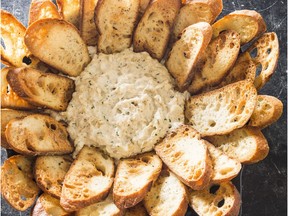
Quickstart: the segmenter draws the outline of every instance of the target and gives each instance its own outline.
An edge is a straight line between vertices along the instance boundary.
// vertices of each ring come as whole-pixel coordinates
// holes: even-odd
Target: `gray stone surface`
[[[287,57],[287,1],[277,0],[257,0],[253,1],[247,0],[223,0],[224,8],[222,15],[226,14],[235,10],[244,9],[253,9],[261,13],[264,17],[267,24],[268,31],[275,31],[278,36],[280,44],[280,53],[279,62],[276,73],[271,79],[269,83],[261,90],[260,94],[267,94],[275,96],[282,100],[285,107],[283,114],[278,122],[263,130],[263,132],[269,142],[270,148],[270,152],[267,158],[263,161],[254,165],[246,165],[239,176],[234,182],[237,186],[242,196],[242,207],[240,215],[245,216],[270,216],[272,215],[283,216],[287,214],[287,148]],[[0,7],[11,12],[26,25],[27,23],[27,13],[29,9],[29,0],[3,0]],[[4,216],[25,216],[30,214],[27,212],[20,213],[11,209],[6,202],[2,200],[1,207],[1,214]],[[7,157],[5,151],[1,149],[1,163]],[[196,214],[189,210],[187,215],[191,216]]]

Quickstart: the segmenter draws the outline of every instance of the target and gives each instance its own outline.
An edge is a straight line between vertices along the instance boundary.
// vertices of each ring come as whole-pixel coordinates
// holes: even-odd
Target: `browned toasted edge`
[[[8,72],[7,76],[7,80],[9,84],[15,93],[21,98],[25,100],[29,103],[35,106],[39,107],[46,108],[46,107],[57,111],[65,111],[67,107],[62,107],[64,108],[62,109],[56,109],[55,107],[51,106],[44,105],[35,101],[31,95],[24,90],[25,85],[26,87],[25,81],[22,77],[22,74],[27,73],[29,73],[30,70],[34,70],[38,72],[39,74],[53,76],[51,77],[57,78],[55,77],[60,77],[64,79],[71,80],[71,79],[66,77],[51,73],[43,72],[39,70],[25,67],[21,67],[23,68],[10,69]],[[72,95],[75,90],[75,85],[74,81],[69,83],[70,86],[66,92],[65,97],[69,103],[69,101],[72,99]],[[68,103],[67,102],[67,106],[68,106]]]
[[[14,155],[6,159],[1,167],[1,194],[2,196],[7,202],[10,206],[19,211],[23,211],[27,210],[27,208],[31,207],[34,203],[35,202],[38,195],[40,191],[41,190],[37,187],[38,188],[38,192],[33,197],[34,201],[28,206],[24,208],[26,209],[19,209],[14,206],[12,202],[11,203],[8,197],[6,197],[6,186],[5,188],[4,184],[6,180],[6,178],[4,182],[3,168],[4,169],[5,164],[9,162],[10,160],[14,160],[16,158],[20,158],[22,157],[31,161],[32,167],[35,159],[32,157],[20,155]],[[34,181],[32,178],[31,180],[34,182]],[[36,182],[35,183],[37,186]]]
[[[261,64],[261,71],[259,75],[256,75],[256,77],[254,81],[255,86],[258,91],[269,81],[271,77],[275,72],[277,67],[277,63],[279,58],[279,41],[276,33],[274,32],[267,32],[269,33],[264,33],[261,37],[252,44],[247,50],[248,53],[252,53],[255,50],[257,50],[257,53],[256,57],[252,56],[252,59],[258,68]],[[270,59],[269,63],[267,63],[270,54],[273,55]],[[271,65],[271,67],[268,66]]]
[[[113,199],[115,204],[119,209],[130,208],[136,205],[142,201],[147,193],[150,189],[154,181],[156,181],[156,180],[160,174],[162,166],[161,167],[156,173],[155,173],[151,179],[151,181],[147,182],[147,184],[139,191],[135,193],[131,194],[130,194],[127,196],[121,195],[114,192],[114,189],[113,192]],[[155,154],[157,153],[152,152],[154,153],[146,153],[132,157],[129,159],[135,160],[139,159],[143,157],[151,155],[153,156],[154,154],[161,160],[158,155]],[[118,169],[116,169],[115,179],[118,175]],[[123,160],[120,160],[118,164],[122,163]]]
[[[33,171],[33,175],[36,183],[41,190],[45,193],[57,199],[59,199],[59,203],[60,201],[60,196],[59,196],[56,194],[49,191],[51,190],[46,189],[45,185],[41,182],[43,182],[43,179],[42,181],[38,181],[37,169],[39,164],[39,160],[43,159],[42,156],[37,156],[34,163]],[[62,156],[63,158],[65,157],[64,161],[65,160],[71,160],[71,164],[70,162],[71,165],[73,161],[73,158],[69,155],[56,155],[58,156]],[[62,182],[63,184],[64,179],[64,177]],[[52,184],[54,183],[53,181]]]
[[[112,179],[110,187],[105,191],[104,191],[96,196],[92,197],[92,198],[80,201],[75,201],[71,200],[65,196],[65,193],[63,193],[63,188],[62,191],[60,199],[60,204],[65,211],[70,212],[78,211],[80,209],[88,206],[96,202],[102,201],[108,196],[111,189],[112,188],[115,176],[115,162],[112,157],[111,159],[112,159],[114,164],[113,169],[113,176],[110,178]],[[80,152],[79,152],[75,159],[72,163],[68,171],[65,176],[70,175],[70,174],[72,171],[73,167],[77,161],[79,156]],[[105,153],[103,153],[103,151],[98,148],[94,147],[90,147],[90,148],[94,148],[98,150],[100,153],[105,155]],[[64,185],[65,179],[64,177],[63,185]]]
[[[165,165],[164,168],[166,167],[170,169],[177,178],[186,185],[194,190],[201,190],[209,185],[210,183],[213,170],[212,163],[207,146],[205,145],[203,140],[201,140],[200,134],[194,129],[191,127],[187,125],[182,125],[182,126],[175,130],[178,130],[176,131],[172,131],[166,135],[162,142],[164,143],[171,139],[179,133],[184,133],[188,131],[192,131],[192,132],[199,142],[203,142],[203,146],[206,150],[205,172],[204,173],[197,181],[193,182],[190,181],[177,174],[177,171],[172,168],[166,164],[165,159],[159,155],[158,151],[159,152],[158,148],[160,148],[159,145],[156,145],[155,148],[156,153],[161,159]]]

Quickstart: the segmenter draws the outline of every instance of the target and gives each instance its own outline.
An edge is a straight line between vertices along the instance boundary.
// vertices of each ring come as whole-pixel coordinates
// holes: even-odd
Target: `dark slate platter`
[[[242,200],[242,207],[240,213],[241,216],[269,216],[273,215],[278,216],[282,216],[287,215],[287,0],[257,0],[253,1],[241,0],[223,0],[224,9],[221,15],[222,16],[236,10],[243,9],[252,9],[258,11],[265,19],[268,31],[273,31],[277,33],[280,44],[280,53],[278,66],[275,74],[259,93],[264,94],[268,94],[278,97],[284,103],[284,111],[282,117],[274,124],[263,130],[263,132],[269,143],[270,147],[270,152],[267,158],[263,161],[257,164],[244,166],[239,176],[233,181],[237,187],[241,194]],[[29,4],[30,0],[10,0],[1,2],[1,9],[9,11],[13,14],[25,25],[27,25],[27,16],[29,8]],[[14,210],[8,205],[6,201],[1,198],[1,215],[6,216],[28,216],[30,211],[20,212]],[[7,152],[1,148],[1,165],[7,157]],[[197,215],[189,209],[186,216]]]

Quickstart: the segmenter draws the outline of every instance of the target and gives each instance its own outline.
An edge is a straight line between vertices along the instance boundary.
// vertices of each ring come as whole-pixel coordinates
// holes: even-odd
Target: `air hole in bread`
[[[57,128],[55,124],[51,124],[50,127],[52,130],[56,130]]]
[[[219,185],[214,185],[209,189],[209,193],[212,194],[216,194],[216,193],[220,187]]]
[[[223,198],[220,202],[218,202],[217,206],[220,208],[224,205],[225,201]]]
[[[145,163],[149,163],[151,158],[149,157],[142,157],[141,160],[142,161]]]
[[[271,48],[268,48],[266,52],[268,55],[271,53]]]
[[[22,202],[19,202],[18,205],[22,208],[25,206]]]
[[[236,45],[234,43],[230,43],[229,46],[231,49]]]
[[[24,56],[22,60],[22,62],[26,64],[26,65],[30,65],[32,62],[32,61],[29,57],[25,56]]]
[[[253,58],[253,59],[257,57],[258,50],[256,49],[258,48],[255,48],[251,50],[250,53],[251,58]]]
[[[211,127],[215,127],[216,126],[216,122],[213,120],[209,120],[209,126]]]
[[[28,199],[23,195],[20,196],[21,200],[26,201]]]

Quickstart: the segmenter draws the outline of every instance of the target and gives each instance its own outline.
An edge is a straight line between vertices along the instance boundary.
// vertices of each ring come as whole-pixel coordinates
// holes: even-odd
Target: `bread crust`
[[[101,151],[94,147],[90,147],[84,146],[77,156],[77,158],[73,162],[65,177],[62,188],[60,202],[61,206],[68,212],[77,211],[92,204],[100,201],[107,197],[108,194],[113,183],[114,175],[114,163],[112,159],[108,156],[103,154]],[[94,176],[95,180],[92,179]]]
[[[57,5],[60,16],[66,21],[72,24],[78,29],[79,28],[79,24],[80,6],[80,0],[56,0]]]
[[[184,3],[179,12],[176,19],[173,29],[172,41],[176,41],[180,33],[187,27],[198,22],[206,22],[210,24],[212,24],[217,17],[222,12],[223,6],[222,0],[195,0],[191,1],[188,1]]]
[[[9,68],[3,68],[1,71],[1,108],[6,108],[17,109],[28,110],[37,109],[33,105],[29,103],[25,100],[18,96],[18,94],[12,89],[7,80],[7,76],[8,72],[13,68],[7,67]]]
[[[47,18],[38,20],[32,23],[27,29],[24,36],[24,41],[31,53],[45,63],[58,70],[70,76],[78,76],[82,72],[84,68],[91,60],[88,51],[86,44],[80,36],[80,34],[76,27],[72,24],[66,21],[53,18]],[[64,39],[67,43],[62,43]]]
[[[254,86],[250,81],[245,80],[230,84],[219,89],[193,96],[190,97],[185,106],[185,115],[189,124],[199,132],[203,137],[216,135],[227,134],[235,129],[243,127],[249,120],[255,107],[257,98],[257,91]]]
[[[234,30],[240,34],[241,44],[242,45],[243,45],[254,39],[262,34],[266,31],[266,24],[262,16],[257,12],[253,10],[239,10],[231,13],[225,16],[216,22],[212,25],[213,29],[213,37],[217,37],[223,30],[227,30],[229,29]]]
[[[174,43],[173,47],[169,54],[165,64],[169,72],[175,79],[177,86],[178,90],[182,92],[186,90],[189,86],[195,74],[195,68],[198,62],[202,57],[211,39],[212,35],[212,28],[208,23],[204,22],[200,22],[189,26],[182,31],[180,39]]]
[[[7,80],[9,84],[18,96],[32,104],[39,107],[46,108],[46,107],[57,111],[65,111],[67,107],[69,102],[72,98],[72,95],[75,89],[75,85],[73,80],[69,78],[62,76],[46,72],[45,73],[35,69],[29,68],[18,68],[16,69],[10,69],[7,74]]]
[[[68,133],[65,127],[60,123],[53,118],[47,115],[37,114],[32,114],[23,118],[10,120],[6,127],[5,134],[7,140],[9,144],[13,150],[24,155],[36,156],[37,155],[47,155],[56,154],[54,155],[69,154],[74,150],[72,145],[68,139]]]
[[[6,138],[5,133],[6,126],[10,120],[12,120],[17,118],[21,118],[29,115],[33,113],[30,112],[17,110],[9,109],[1,109],[1,147],[8,149],[12,149],[11,148]]]
[[[62,155],[60,156],[38,156],[36,159],[34,167],[34,176],[37,184],[41,190],[55,198],[60,199],[63,181],[65,176],[71,165],[73,161],[72,157],[69,155]]]
[[[257,103],[254,110],[248,123],[249,126],[256,127],[262,129],[270,125],[278,120],[281,116],[283,112],[283,103],[277,98],[273,96],[267,95],[258,95],[257,98]]]
[[[264,159],[268,155],[269,151],[269,146],[267,141],[260,129],[247,126],[242,127],[244,128],[237,129],[231,132],[230,134],[217,136],[206,137],[206,139],[230,157],[240,161],[241,163],[246,164],[251,164],[256,163]],[[246,139],[253,139],[250,141]],[[241,149],[244,148],[244,151]]]
[[[151,188],[152,184],[158,177],[160,173],[162,166],[162,162],[158,156],[154,153],[144,153],[135,157],[127,159],[122,159],[118,164],[113,187],[113,199],[118,208],[122,209],[125,208],[130,208],[142,201],[146,194]],[[143,181],[144,178],[147,178],[145,183],[139,188],[139,186],[133,184],[137,184],[138,181]],[[135,174],[141,175],[142,177],[141,179]],[[143,173],[145,173],[149,176],[143,176]],[[128,182],[132,182],[129,185]],[[131,186],[131,188],[128,187]]]
[[[61,19],[61,17],[59,13],[58,12],[56,5],[50,0],[32,0],[30,4],[29,15],[29,20],[28,25],[31,25],[34,21],[45,18],[54,18]]]
[[[164,56],[170,37],[173,26],[175,20],[181,5],[180,0],[152,0],[138,24],[134,33],[133,42],[133,48],[135,52],[139,52],[146,51],[154,58],[158,59],[160,61]]]
[[[236,216],[239,214],[241,203],[241,198],[239,193],[234,185],[230,182],[224,182],[219,185],[219,187],[216,192],[210,192],[211,188],[215,185],[212,185],[201,191],[193,191],[189,190],[188,195],[189,200],[189,204],[195,211],[199,215],[215,215]],[[225,203],[221,206],[220,204],[223,199]]]
[[[234,64],[237,59],[240,48],[240,37],[238,33],[232,30],[227,30],[220,33],[217,37],[212,40],[206,49],[205,53],[200,61],[198,61],[196,66],[194,69],[195,76],[193,78],[191,84],[187,90],[192,94],[196,94],[205,91],[205,89],[216,85],[220,83],[226,76],[230,69]],[[224,59],[228,57],[229,55],[228,59]]]
[[[155,150],[158,155],[171,171],[185,184],[191,188],[195,190],[200,190],[206,187],[210,182],[212,174],[212,162],[206,145],[204,140],[201,140],[199,133],[191,127],[186,125],[184,125],[171,132],[163,139],[163,141],[156,145]],[[197,161],[193,161],[193,156],[190,160],[188,156],[192,155],[193,151],[197,151]],[[199,158],[201,154],[201,161]],[[186,149],[184,153],[184,148]]]
[[[264,34],[248,48],[246,52],[251,53],[253,53],[256,49],[257,53],[256,57],[252,57],[252,59],[257,67],[261,65],[261,70],[260,74],[256,76],[254,83],[255,86],[258,91],[269,81],[271,77],[274,73],[276,69],[279,56],[279,44],[277,34],[274,32],[270,32]]]
[[[1,168],[1,193],[5,200],[14,208],[19,211],[24,211],[33,205],[40,190],[37,185],[33,180],[32,168],[33,164],[33,159],[31,158],[20,155],[15,155],[5,160],[5,161]]]

